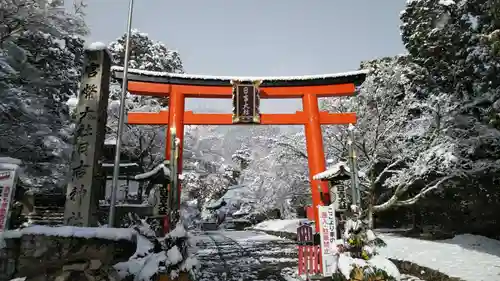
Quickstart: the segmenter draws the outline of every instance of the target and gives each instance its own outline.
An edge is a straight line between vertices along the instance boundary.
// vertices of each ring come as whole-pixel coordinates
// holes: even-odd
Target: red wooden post
[[[305,114],[308,116],[307,122],[305,125],[305,131],[307,148],[307,152],[309,168],[309,175],[311,186],[312,199],[314,216],[316,222],[319,222],[317,206],[325,204],[329,204],[329,197],[328,184],[323,181],[314,180],[313,176],[326,170],[323,146],[322,132],[321,129],[318,103],[316,94],[305,94],[302,98],[303,106]],[[319,232],[319,223],[316,223],[316,231]],[[324,203],[323,201],[320,192],[323,192]]]

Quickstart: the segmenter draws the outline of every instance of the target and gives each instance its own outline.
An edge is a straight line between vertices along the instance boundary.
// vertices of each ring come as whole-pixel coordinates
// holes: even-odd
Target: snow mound
[[[454,238],[441,241],[446,243],[458,245],[464,248],[475,251],[484,253],[488,253],[500,257],[500,241],[481,236],[477,235],[467,234],[462,234],[454,237]]]
[[[6,157],[0,157],[0,163],[3,163],[17,165],[22,165],[22,160],[16,158]]]
[[[0,170],[18,170],[22,164],[22,162],[20,159],[8,157],[0,157]]]
[[[54,227],[38,225],[34,225],[26,228],[15,230],[9,230],[0,234],[0,238],[18,238],[24,235],[39,235],[54,236],[65,237],[94,238],[99,238],[117,241],[120,240],[127,240],[132,241],[136,239],[137,233],[133,229],[123,228],[103,228],[81,227],[64,226]]]
[[[106,50],[107,48],[106,44],[105,44],[101,42],[94,42],[87,46],[86,49],[90,51],[95,51]]]
[[[389,276],[392,276],[396,278],[396,280],[400,280],[401,276],[399,271],[395,264],[386,258],[376,255],[372,257],[367,261],[367,264],[372,266],[378,269],[384,270]]]
[[[375,255],[367,261],[360,259],[353,258],[344,254],[340,254],[338,262],[338,266],[339,270],[346,279],[350,278],[351,271],[356,267],[361,267],[370,266],[377,269],[385,271],[388,275],[393,277],[397,280],[401,279],[400,273],[397,267],[391,261],[386,258]]]
[[[66,105],[71,109],[73,109],[77,107],[78,103],[78,98],[73,96],[74,97],[71,97],[67,100]]]
[[[450,0],[440,0],[439,3],[441,5],[448,6],[457,4],[454,2],[456,1]]]

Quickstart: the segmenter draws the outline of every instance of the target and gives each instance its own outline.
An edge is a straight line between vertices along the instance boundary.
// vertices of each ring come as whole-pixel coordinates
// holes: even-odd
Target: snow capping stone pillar
[[[106,129],[111,62],[110,56],[104,44],[93,43],[85,52],[84,66],[76,110],[74,142],[70,171],[70,181],[67,187],[64,221],[65,225],[78,226],[97,226],[98,192],[99,188],[104,188],[100,183],[99,178],[101,171],[101,165],[100,160],[102,155]]]

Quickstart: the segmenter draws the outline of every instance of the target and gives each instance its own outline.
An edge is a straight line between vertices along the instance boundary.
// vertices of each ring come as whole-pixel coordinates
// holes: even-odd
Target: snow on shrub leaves
[[[199,265],[198,261],[194,255],[194,244],[191,237],[185,229],[182,223],[177,224],[176,228],[165,236],[160,238],[155,236],[154,232],[146,220],[135,217],[133,223],[130,227],[134,229],[138,232],[137,249],[135,254],[126,262],[122,262],[115,265],[115,268],[123,280],[146,281],[154,281],[159,274],[169,274],[171,278],[175,278],[182,272],[188,272],[192,277],[196,275],[199,269]]]

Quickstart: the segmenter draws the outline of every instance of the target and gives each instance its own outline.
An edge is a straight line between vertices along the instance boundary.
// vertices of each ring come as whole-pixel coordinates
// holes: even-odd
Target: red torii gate
[[[318,97],[351,96],[355,93],[355,86],[361,84],[365,79],[366,71],[357,71],[346,73],[309,76],[285,77],[223,77],[166,73],[130,69],[128,75],[128,91],[133,94],[161,97],[169,97],[169,110],[156,113],[142,113],[134,112],[128,113],[127,123],[137,125],[169,125],[175,128],[176,134],[180,141],[178,164],[180,174],[182,170],[182,149],[184,130],[184,125],[235,125],[233,114],[205,113],[194,113],[190,111],[185,111],[185,98],[205,98],[228,99],[233,98],[233,81],[261,82],[258,92],[261,98],[271,99],[302,98],[303,111],[290,114],[260,114],[260,125],[305,125],[305,131],[313,207],[315,215],[316,230],[319,231],[318,212],[316,206],[330,203],[328,187],[327,182],[314,180],[312,176],[325,170],[325,163],[321,125],[334,124],[356,124],[356,113],[332,113],[319,111],[318,102]],[[123,79],[123,67],[113,67],[112,71],[117,79]],[[167,130],[167,140],[166,159],[170,159],[171,145],[170,136],[170,130]],[[180,197],[181,187],[179,183],[177,193]]]

